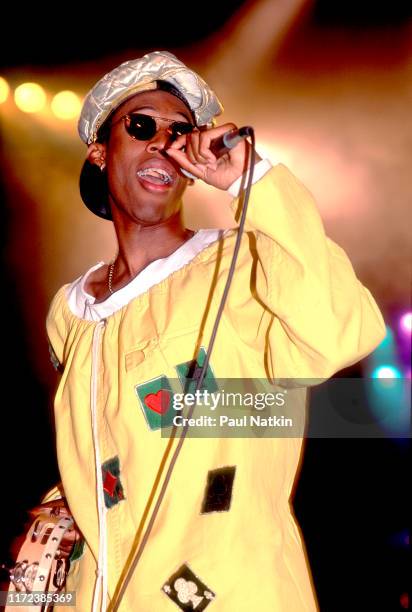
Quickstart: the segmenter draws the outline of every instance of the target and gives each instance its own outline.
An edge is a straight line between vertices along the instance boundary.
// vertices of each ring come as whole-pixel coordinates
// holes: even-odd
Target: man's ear
[[[93,143],[88,146],[87,160],[92,164],[96,165],[103,171],[105,167],[106,149],[105,144],[101,143]]]

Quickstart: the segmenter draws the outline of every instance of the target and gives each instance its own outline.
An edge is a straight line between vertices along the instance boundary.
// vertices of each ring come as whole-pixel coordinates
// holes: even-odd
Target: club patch
[[[120,480],[120,467],[118,458],[117,456],[108,460],[102,464],[102,472],[104,496],[105,504],[107,508],[111,508],[120,501],[124,499],[124,493],[121,481]]]
[[[228,511],[230,508],[232,496],[233,485],[236,468],[235,466],[229,466],[212,470],[208,472],[206,489],[201,509],[201,514],[213,512],[219,512]]]
[[[171,576],[162,589],[175,604],[182,610],[187,611],[191,611],[195,610],[199,612],[203,611],[212,602],[216,595],[192,572],[188,566],[184,564]]]
[[[145,417],[147,423],[151,430],[156,430],[164,427],[168,427],[172,425],[175,414],[173,407],[173,393],[168,378],[163,375],[136,386],[135,390]]]
[[[194,392],[205,360],[206,354],[205,348],[201,346],[197,360],[192,360],[176,365],[175,367],[183,388],[184,392],[190,393]],[[218,386],[209,362],[200,390],[207,390],[210,392],[214,392],[218,391]]]

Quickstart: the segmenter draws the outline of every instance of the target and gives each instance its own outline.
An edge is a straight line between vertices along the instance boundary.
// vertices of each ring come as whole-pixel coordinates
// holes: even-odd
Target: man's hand
[[[202,130],[196,130],[187,135],[183,135],[176,139],[165,151],[168,156],[176,162],[185,170],[214,187],[225,190],[246,171],[248,160],[248,151],[251,145],[246,141],[240,142],[237,146],[218,158],[210,151],[210,142],[230,130],[237,129],[233,123],[227,123],[219,127]]]

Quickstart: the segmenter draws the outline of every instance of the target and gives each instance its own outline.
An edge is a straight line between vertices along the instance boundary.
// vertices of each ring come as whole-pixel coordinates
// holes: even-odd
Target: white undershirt
[[[105,301],[95,304],[96,298],[85,291],[85,285],[89,276],[96,270],[103,266],[105,262],[101,261],[92,267],[83,275],[74,281],[67,289],[67,299],[70,310],[77,316],[87,320],[98,321],[108,316],[129,303],[132,299],[145,292],[153,286],[166,278],[171,274],[188,263],[199,253],[210,244],[219,238],[219,234],[223,234],[223,230],[213,229],[204,229],[197,232],[169,256],[153,261],[126,285],[113,293]]]
[[[85,291],[85,285],[89,276],[96,270],[103,266],[106,262],[100,261],[69,285],[66,295],[69,307],[73,314],[82,319],[93,321],[98,321],[112,314],[129,303],[132,299],[145,292],[150,288],[187,264],[199,253],[226,232],[216,229],[203,229],[198,231],[187,241],[167,257],[153,261],[125,286],[115,292],[102,302],[95,304],[96,298]],[[253,175],[253,183],[260,179],[273,165],[267,160],[262,160],[255,165]],[[233,197],[237,197],[242,180],[241,176],[229,187],[228,191]]]

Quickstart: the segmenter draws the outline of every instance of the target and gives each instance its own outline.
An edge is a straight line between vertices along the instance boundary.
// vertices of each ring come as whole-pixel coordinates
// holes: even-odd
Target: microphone
[[[217,138],[212,140],[209,147],[211,151],[217,158],[221,156],[236,146],[251,133],[251,129],[248,125],[240,128],[234,129],[224,133],[224,134]]]

